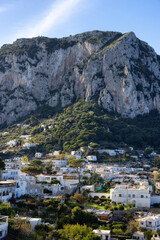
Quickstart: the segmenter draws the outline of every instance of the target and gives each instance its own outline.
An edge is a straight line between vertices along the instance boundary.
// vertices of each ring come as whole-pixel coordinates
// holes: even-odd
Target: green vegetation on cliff
[[[19,137],[23,134],[31,134],[32,137],[30,141],[38,143],[37,148],[38,151],[44,151],[49,152],[55,150],[62,150],[66,152],[76,149],[80,147],[89,145],[93,147],[114,148],[118,147],[133,146],[139,149],[151,146],[158,149],[160,145],[160,115],[156,112],[152,112],[148,114],[131,119],[123,119],[120,115],[113,113],[108,113],[103,109],[93,100],[86,102],[84,100],[80,100],[72,105],[63,109],[61,112],[54,115],[49,111],[50,117],[45,120],[37,121],[35,116],[28,119],[23,122],[31,125],[27,128],[23,128],[22,125],[13,125],[4,130],[8,132],[8,135],[2,135],[0,140],[1,150],[4,149],[5,143],[13,138],[13,136]],[[23,142],[22,140],[18,142],[18,148]],[[45,107],[45,112],[47,112],[47,107]],[[40,112],[38,115],[40,119]],[[35,123],[33,125],[33,118]]]

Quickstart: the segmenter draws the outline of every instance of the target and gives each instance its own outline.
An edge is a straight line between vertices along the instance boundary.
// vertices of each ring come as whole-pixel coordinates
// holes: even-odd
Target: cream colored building
[[[117,203],[124,203],[125,205],[128,203],[130,203],[134,205],[132,206],[139,207],[150,207],[150,198],[149,187],[147,186],[133,185],[135,186],[130,185],[123,184],[119,185],[115,185],[117,186],[115,188],[110,190],[110,196],[111,200]]]

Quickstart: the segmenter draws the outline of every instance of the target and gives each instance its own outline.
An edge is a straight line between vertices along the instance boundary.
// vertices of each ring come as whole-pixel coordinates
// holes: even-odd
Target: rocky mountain
[[[155,109],[160,112],[160,58],[148,44],[138,39],[133,32],[126,33],[93,31],[59,39],[53,38],[40,37],[29,39],[19,39],[12,44],[3,45],[0,50],[0,124],[9,124],[22,117],[36,110],[39,106],[64,107],[70,104],[80,98],[90,99],[95,98],[100,106],[109,111],[114,111],[119,113],[124,117],[129,117],[133,118],[137,115],[147,113]]]

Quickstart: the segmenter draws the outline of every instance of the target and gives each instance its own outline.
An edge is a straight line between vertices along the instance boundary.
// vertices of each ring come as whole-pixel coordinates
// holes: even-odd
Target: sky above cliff
[[[118,31],[124,33],[130,31],[134,31],[137,37],[145,41],[155,49],[158,54],[160,54],[160,13],[159,15],[160,7],[160,0],[93,0],[0,0],[0,46],[6,43],[11,43],[18,38],[39,36],[56,37],[63,37],[87,31],[97,30],[110,31]]]

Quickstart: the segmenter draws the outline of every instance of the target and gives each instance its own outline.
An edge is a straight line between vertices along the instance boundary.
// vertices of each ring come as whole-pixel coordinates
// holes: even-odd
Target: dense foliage
[[[6,142],[16,138],[19,139],[14,149],[14,154],[17,150],[22,155],[29,155],[32,151],[35,152],[35,150],[22,150],[21,147],[23,146],[24,140],[20,138],[21,135],[30,134],[33,138],[29,141],[37,143],[36,151],[47,152],[51,152],[54,150],[61,150],[65,152],[78,149],[80,147],[90,146],[94,149],[101,148],[112,148],[132,146],[138,149],[143,149],[149,146],[159,150],[160,142],[160,115],[155,111],[142,116],[138,116],[134,119],[124,118],[115,113],[109,113],[103,109],[93,100],[86,102],[82,99],[70,106],[65,108],[59,113],[55,114],[55,109],[45,107],[42,115],[36,115],[26,119],[19,127],[15,124],[5,129],[4,132],[8,132],[8,134],[4,135],[0,138],[0,150],[6,149]],[[22,124],[29,124],[28,128],[22,127]],[[47,115],[47,119],[43,118]]]
[[[62,113],[56,115],[53,119],[52,124],[53,128],[48,130],[43,134],[40,126],[36,127],[32,131],[32,136],[36,138],[41,137],[43,140],[43,135],[47,135],[51,134],[51,136],[46,138],[45,143],[41,144],[48,150],[51,150],[57,148],[66,151],[77,149],[82,146],[86,146],[91,145],[96,147],[101,146],[108,148],[113,148],[119,146],[133,146],[137,148],[143,148],[147,146],[153,146],[154,148],[158,148],[160,144],[160,117],[157,112],[153,112],[147,115],[139,116],[134,119],[125,119],[118,115],[112,113],[108,113],[100,107],[93,101],[86,102],[83,100],[79,100],[77,103],[64,109]]]

